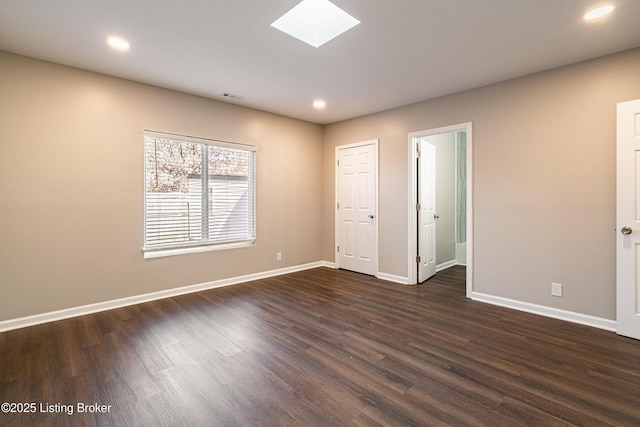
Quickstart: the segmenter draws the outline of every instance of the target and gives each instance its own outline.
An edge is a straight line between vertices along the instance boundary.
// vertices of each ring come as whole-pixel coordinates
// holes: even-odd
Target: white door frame
[[[409,133],[408,138],[408,157],[409,167],[408,186],[410,193],[408,199],[408,233],[409,237],[408,258],[408,284],[417,284],[417,276],[416,259],[418,251],[417,246],[417,217],[416,213],[417,199],[417,157],[414,142],[414,138],[436,135],[460,131],[465,132],[467,136],[466,166],[467,202],[467,230],[466,261],[467,265],[466,272],[466,297],[471,297],[473,290],[473,169],[473,149],[472,122],[459,124]]]
[[[379,185],[379,139],[373,139],[349,144],[341,145],[335,147],[334,169],[335,176],[334,205],[334,256],[336,268],[341,268],[340,261],[340,257],[337,248],[339,240],[339,227],[337,207],[339,199],[338,190],[339,192],[339,172],[337,162],[339,158],[339,151],[343,149],[348,149],[361,146],[374,145],[375,158],[374,165],[376,185],[375,198],[375,213],[374,226],[375,242],[373,262],[374,264],[375,277],[378,277],[379,273]]]

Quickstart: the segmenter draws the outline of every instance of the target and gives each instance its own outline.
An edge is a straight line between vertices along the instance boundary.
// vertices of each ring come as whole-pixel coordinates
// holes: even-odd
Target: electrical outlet
[[[563,289],[563,285],[558,283],[552,283],[551,286],[551,295],[554,296],[558,297],[562,297]]]
[[[276,255],[276,261],[282,261],[282,254],[281,252],[277,252]]]

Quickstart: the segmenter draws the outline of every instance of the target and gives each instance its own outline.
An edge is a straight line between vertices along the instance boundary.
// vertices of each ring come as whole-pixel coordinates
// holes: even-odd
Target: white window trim
[[[255,246],[256,244],[255,240],[248,240],[250,241],[228,243],[224,244],[200,244],[196,246],[186,247],[157,248],[143,248],[144,258],[147,259],[172,256],[195,253],[242,248]]]
[[[201,242],[190,244],[175,244],[166,246],[142,247],[142,252],[145,259],[173,256],[194,253],[252,247],[256,245],[256,238],[255,234],[253,239],[241,240],[226,243],[206,242]],[[199,144],[205,144],[234,149],[240,149],[248,151],[257,152],[257,147],[252,145],[243,144],[211,139],[149,130],[143,130],[143,136],[148,137],[170,139],[178,139],[181,141]],[[146,193],[146,172],[143,176],[143,187]],[[254,174],[252,178],[255,182],[257,172],[254,164]],[[147,243],[144,236],[146,226],[143,226],[143,242]],[[255,193],[253,203],[257,203]],[[146,207],[144,221],[146,222]],[[146,160],[146,150],[144,156]],[[256,223],[258,219],[254,217]],[[256,191],[255,186],[254,182],[254,191]]]

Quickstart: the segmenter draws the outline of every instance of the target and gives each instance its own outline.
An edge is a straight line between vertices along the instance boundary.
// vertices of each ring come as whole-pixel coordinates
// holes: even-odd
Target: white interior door
[[[617,330],[618,334],[633,338],[640,339],[640,163],[640,100],[618,103],[617,110],[617,237],[616,247],[617,269]]]
[[[359,144],[354,144],[336,148],[337,167],[336,172],[336,261],[337,267],[366,274],[377,275],[377,141],[369,141]]]
[[[418,161],[418,259],[418,282],[421,283],[433,276],[436,272],[436,229],[435,225],[436,211],[436,147],[423,138],[417,139]]]

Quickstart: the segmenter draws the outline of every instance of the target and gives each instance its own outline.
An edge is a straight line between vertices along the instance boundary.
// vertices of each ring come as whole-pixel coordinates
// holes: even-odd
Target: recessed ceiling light
[[[587,20],[594,20],[605,16],[612,12],[614,10],[614,6],[612,5],[608,5],[599,7],[596,8],[591,10],[587,13],[584,15],[584,19]]]
[[[326,102],[323,100],[318,99],[313,102],[313,107],[317,109],[324,109],[326,106]]]
[[[107,39],[107,42],[113,49],[121,51],[125,51],[129,50],[130,46],[127,40],[124,39],[120,37],[112,36]]]
[[[270,25],[294,37],[315,47],[318,47],[341,34],[360,23],[359,21],[332,3],[328,0],[303,0],[288,12]]]

